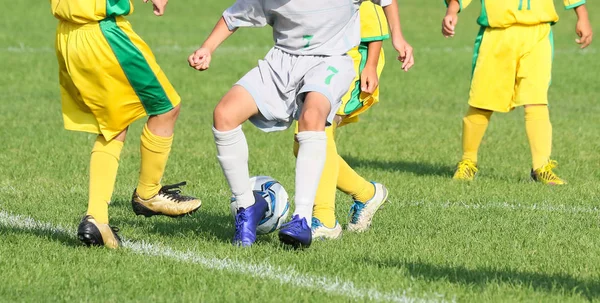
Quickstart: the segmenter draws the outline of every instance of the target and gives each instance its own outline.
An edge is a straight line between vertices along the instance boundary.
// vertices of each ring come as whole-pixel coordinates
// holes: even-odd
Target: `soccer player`
[[[355,202],[350,210],[350,220],[347,230],[361,232],[367,230],[375,213],[383,203],[387,200],[388,192],[383,184],[369,182],[352,169],[338,153],[335,140],[335,131],[339,127],[359,120],[359,115],[379,101],[379,77],[385,64],[385,56],[382,48],[383,40],[389,39],[389,31],[382,7],[371,2],[363,2],[359,9],[361,28],[361,43],[347,54],[353,59],[356,76],[347,92],[342,98],[342,104],[339,109],[332,125],[326,128],[327,142],[327,154],[325,164],[316,195],[311,227],[313,239],[338,239],[342,233],[342,229],[335,217],[335,204],[336,188],[351,196]],[[298,153],[298,143],[294,141],[294,155]],[[396,8],[391,5],[384,8],[393,12]],[[401,35],[399,31],[395,34]]]
[[[132,198],[133,209],[136,214],[145,216],[164,215],[175,217],[191,213],[201,207],[201,200],[181,195],[180,188],[184,183],[160,187],[160,183],[172,145],[174,126],[180,110],[180,98],[156,62],[148,46],[133,31],[129,22],[123,16],[133,13],[133,3],[128,0],[83,1],[71,0],[51,0],[52,13],[59,20],[56,37],[56,51],[58,62],[64,124],[65,129],[99,134],[91,151],[88,210],[78,227],[78,237],[85,244],[116,248],[121,245],[117,229],[109,225],[108,208],[113,191],[120,157],[128,126],[136,120],[150,115],[141,135],[141,165],[139,182]],[[159,16],[163,14],[168,0],[152,0],[155,15]]]
[[[550,159],[551,151],[552,128],[549,118],[547,93],[551,80],[551,71],[553,56],[553,37],[551,25],[559,20],[552,0],[482,0],[482,12],[477,21],[481,28],[475,42],[473,61],[473,70],[469,102],[470,106],[463,120],[463,154],[453,178],[459,180],[473,180],[477,171],[477,152],[493,112],[508,112],[518,106],[525,106],[525,125],[532,156],[531,178],[535,181],[551,185],[561,185],[567,183],[553,172],[558,163]],[[574,9],[578,18],[576,32],[580,38],[576,40],[584,49],[592,42],[592,31],[584,0],[563,0],[566,9]],[[447,12],[442,25],[442,32],[445,37],[454,37],[459,12],[470,4],[473,0],[446,0]]]
[[[248,147],[241,125],[244,121],[249,120],[260,129],[267,132],[287,129],[294,119],[298,120],[298,132],[296,136],[299,146],[296,168],[295,197],[295,210],[292,220],[280,228],[279,237],[282,242],[297,247],[309,247],[312,241],[310,224],[315,196],[325,161],[327,140],[325,126],[332,123],[341,99],[354,78],[352,59],[345,54],[360,42],[360,25],[358,11],[360,0],[349,1],[345,0],[318,1],[304,0],[275,0],[271,1],[239,0],[225,11],[210,35],[199,49],[188,58],[190,66],[198,70],[204,70],[209,67],[211,56],[218,46],[239,27],[261,27],[268,24],[272,27],[275,45],[262,61],[231,88],[215,108],[213,130],[217,148],[217,156],[238,206],[233,244],[250,247],[255,241],[257,225],[264,216],[267,209],[267,203],[260,195],[252,192],[249,182],[248,161]],[[413,62],[410,46],[400,36],[398,11],[386,16],[394,26],[392,30],[394,45],[399,52],[404,68],[408,68]],[[381,0],[376,2],[397,7],[396,0]]]

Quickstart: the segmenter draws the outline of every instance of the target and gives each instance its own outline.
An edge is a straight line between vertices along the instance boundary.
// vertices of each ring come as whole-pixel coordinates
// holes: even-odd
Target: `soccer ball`
[[[289,197],[287,192],[279,182],[268,176],[255,176],[249,179],[252,190],[261,192],[268,205],[268,209],[264,218],[259,224],[257,228],[257,234],[268,234],[278,229],[288,217],[289,213]],[[230,206],[231,213],[234,217],[237,213],[237,203],[232,196]]]

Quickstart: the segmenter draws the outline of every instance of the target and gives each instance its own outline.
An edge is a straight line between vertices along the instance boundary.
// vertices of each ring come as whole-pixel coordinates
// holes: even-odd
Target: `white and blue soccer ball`
[[[257,234],[267,234],[279,229],[281,225],[285,222],[289,214],[289,198],[288,194],[282,185],[274,179],[268,176],[255,176],[249,179],[252,190],[261,192],[268,205],[268,209],[263,220],[259,224],[257,230]],[[237,213],[237,203],[233,197],[232,197],[230,205],[231,214],[235,217]]]

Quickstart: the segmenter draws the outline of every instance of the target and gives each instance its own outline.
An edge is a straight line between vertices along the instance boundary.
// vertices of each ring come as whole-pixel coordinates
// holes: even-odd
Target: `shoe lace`
[[[475,165],[470,161],[461,161],[458,165],[458,170],[460,175],[466,177],[470,177],[474,176],[477,171],[477,169]]]
[[[545,165],[540,169],[539,175],[546,180],[555,181],[561,179],[551,170],[557,167],[558,165],[557,161],[553,160],[551,160]]]
[[[181,189],[180,187],[184,186],[188,183],[184,181],[179,183],[170,185],[165,185],[161,187],[160,192],[161,193],[166,196],[171,200],[178,202],[189,200],[189,197],[181,195]]]
[[[248,216],[245,211],[242,210],[242,211],[237,214],[235,218],[235,229],[234,240],[241,240],[242,236],[242,231],[244,223],[248,221]]]
[[[303,229],[308,229],[308,227],[306,224],[306,220],[301,219],[297,214],[289,223],[285,224],[285,229],[289,229],[293,233],[298,233],[302,232]]]
[[[314,217],[313,216],[311,224],[311,228],[314,229],[322,226],[323,225],[318,218]]]
[[[365,206],[365,203],[355,202],[350,209],[351,223],[356,224],[358,221],[361,213]]]

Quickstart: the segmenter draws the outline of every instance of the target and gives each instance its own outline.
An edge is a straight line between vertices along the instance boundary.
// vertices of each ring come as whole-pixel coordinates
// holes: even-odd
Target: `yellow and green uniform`
[[[481,0],[481,12],[477,21],[481,29],[476,39],[473,58],[473,71],[469,103],[472,107],[500,112],[507,112],[518,106],[538,104],[548,104],[547,94],[551,79],[551,74],[553,51],[553,38],[551,25],[559,20],[552,0]],[[585,4],[585,0],[563,0],[567,10]],[[473,0],[459,0],[460,10],[466,8]],[[447,4],[451,0],[445,0]]]
[[[59,76],[62,98],[62,106],[65,129],[102,134],[108,140],[112,139],[126,128],[134,121],[145,116],[162,114],[171,110],[180,103],[180,98],[158,65],[150,49],[132,29],[130,23],[123,17],[133,12],[133,3],[128,0],[92,0],[88,1],[66,0],[51,0],[52,13],[59,21],[56,37],[56,49],[59,66]]]
[[[338,110],[337,114],[344,117],[339,126],[358,121],[358,115],[362,113],[379,101],[379,87],[371,94],[365,93],[361,91],[361,81],[360,76],[367,62],[368,48],[369,42],[385,40],[389,38],[389,30],[387,20],[384,14],[382,7],[369,1],[362,3],[359,10],[361,29],[361,43],[356,47],[349,51],[348,55],[353,59],[356,76],[351,87],[342,99],[342,104]],[[378,78],[380,76],[385,64],[385,57],[383,48],[380,53],[377,69]]]

